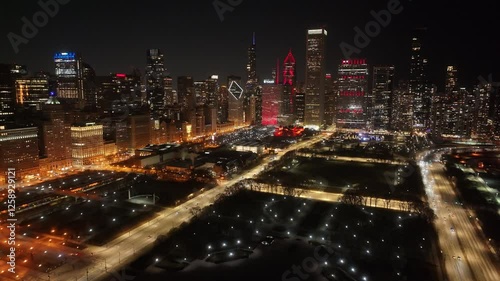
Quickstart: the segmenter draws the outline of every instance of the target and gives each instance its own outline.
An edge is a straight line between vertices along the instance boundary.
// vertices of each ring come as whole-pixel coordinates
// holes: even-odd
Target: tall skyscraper
[[[474,122],[473,131],[473,136],[481,138],[491,138],[494,133],[494,119],[492,115],[492,109],[493,107],[491,102],[492,100],[492,86],[490,83],[478,84],[480,85],[475,86],[474,91],[476,102]]]
[[[327,31],[323,28],[319,29],[311,29],[307,31],[306,62],[305,108],[304,125],[309,126],[320,127],[324,122],[325,86],[325,72],[326,62],[325,55]]]
[[[14,119],[14,115],[16,106],[16,90],[15,83],[16,79],[21,78],[27,75],[27,70],[25,66],[19,65],[4,64],[0,64],[0,126],[6,125],[9,123],[13,123]]]
[[[253,34],[252,40],[252,44],[248,49],[248,60],[246,70],[247,68],[247,85],[255,86],[258,82],[256,67],[256,37],[254,32]]]
[[[283,66],[283,81],[284,89],[283,87],[282,108],[282,114],[288,115],[294,113],[294,106],[293,104],[295,96],[296,86],[296,61],[290,49],[289,52],[284,61]]]
[[[410,95],[407,81],[399,81],[394,91],[393,124],[394,129],[403,132],[408,132],[412,131],[413,119],[413,99],[412,95]]]
[[[149,106],[151,115],[156,118],[161,116],[164,114],[165,102],[165,93],[164,82],[165,74],[164,57],[160,49],[149,49],[147,51],[146,74],[145,72],[146,80],[146,96],[147,102]]]
[[[421,28],[415,30],[412,38],[410,71],[409,82],[409,92],[413,99],[413,127],[418,130],[424,130],[430,127],[430,115],[432,95],[432,89],[427,79],[427,66],[428,62],[422,51],[423,42],[423,37],[426,30],[427,29]]]
[[[372,104],[372,108],[369,111],[372,119],[373,129],[376,130],[388,130],[392,129],[393,113],[394,75],[394,66],[379,66],[373,68]]]
[[[177,80],[177,91],[179,103],[181,106],[181,110],[184,116],[184,119],[188,117],[190,111],[194,109],[196,105],[196,93],[194,87],[194,79],[190,76],[179,76]]]
[[[245,118],[244,122],[250,124],[256,124],[258,119],[257,112],[259,109],[257,108],[259,100],[257,91],[258,85],[257,67],[256,44],[256,37],[254,32],[252,38],[252,43],[248,49],[248,59],[246,68],[247,72],[247,78],[243,102]]]
[[[325,77],[325,124],[327,125],[331,125],[335,123],[334,119],[336,115],[336,100],[337,92],[336,88],[337,84],[334,80],[332,74],[327,73]]]
[[[233,76],[228,76],[228,93],[229,91],[228,100],[228,120],[234,122],[234,126],[239,126],[243,125],[245,121],[244,100],[244,92],[243,87],[239,84],[241,84],[241,77]]]
[[[213,108],[217,108],[217,97],[219,89],[219,85],[218,81],[219,79],[218,75],[212,75],[206,80],[207,86],[207,94],[206,103],[208,107]]]
[[[280,110],[282,101],[282,94],[284,85],[277,84],[271,83],[264,83],[262,86],[262,125],[278,125],[278,115],[280,114]]]
[[[262,87],[258,86],[257,86],[255,94],[255,124],[257,125],[261,125],[262,123]]]
[[[361,129],[366,128],[367,124],[366,105],[367,104],[366,100],[368,72],[368,67],[365,59],[352,59],[348,60],[343,60],[338,70],[338,89],[339,93],[337,100],[336,124],[337,128],[354,129]]]
[[[297,92],[295,96],[294,110],[296,117],[297,122],[300,124],[304,124],[305,106],[305,93],[298,91]]]
[[[63,99],[80,107],[85,106],[85,98],[83,78],[83,70],[84,68],[81,56],[77,53],[71,52],[62,52],[60,53],[56,53],[54,57],[56,77],[57,77],[57,94],[58,98]]]
[[[96,110],[98,102],[97,90],[96,75],[95,71],[90,65],[86,63],[82,63],[83,71],[82,69],[83,83],[83,92],[85,103],[85,108],[92,110]]]
[[[442,134],[449,135],[454,135],[461,131],[462,124],[463,122],[462,117],[462,112],[465,100],[465,96],[460,95],[464,93],[460,91],[457,82],[457,70],[456,66],[447,66],[446,75],[445,90],[444,95],[439,106],[435,106],[436,110],[440,110],[441,112],[442,121],[440,122],[441,128],[438,129]]]
[[[37,110],[41,110],[43,104],[48,100],[49,96],[49,81],[48,77],[41,76],[36,76],[32,77],[17,78],[15,81],[16,93],[16,101],[17,105],[31,107],[35,108]]]
[[[226,123],[228,121],[229,109],[229,95],[228,86],[226,85],[222,85],[219,89],[218,93],[217,94],[217,122],[220,124]]]
[[[59,172],[66,168],[71,167],[72,163],[71,154],[71,148],[70,125],[67,123],[64,109],[56,97],[52,95],[44,105],[42,108],[44,119],[41,131],[41,155],[47,158],[47,165],[46,169],[49,171]]]

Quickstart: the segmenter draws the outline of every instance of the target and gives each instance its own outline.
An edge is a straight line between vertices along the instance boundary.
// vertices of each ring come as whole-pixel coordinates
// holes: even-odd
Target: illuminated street
[[[470,280],[485,281],[493,281],[500,280],[498,269],[498,263],[492,260],[492,256],[483,237],[475,226],[473,211],[469,211],[472,217],[469,217],[467,210],[460,205],[456,204],[457,198],[454,188],[443,172],[443,164],[435,163],[420,163],[424,176],[424,181],[430,204],[437,216],[435,224],[439,237],[439,244],[443,252],[445,268],[448,276],[451,281],[466,281]]]
[[[80,280],[87,280],[88,273],[88,280],[94,280],[102,276],[108,272],[120,272],[120,267],[124,265],[129,261],[142,253],[152,245],[158,235],[163,234],[165,227],[172,228],[178,227],[182,223],[188,221],[192,216],[190,209],[194,207],[199,207],[203,208],[212,204],[216,197],[223,192],[225,188],[232,185],[245,178],[252,178],[262,170],[262,167],[271,162],[273,158],[279,159],[287,152],[309,146],[323,138],[324,136],[320,134],[306,141],[292,145],[288,148],[281,151],[273,157],[267,157],[261,165],[245,172],[237,178],[223,182],[222,184],[174,208],[165,210],[159,213],[155,219],[148,221],[115,239],[102,247],[89,246],[85,251],[86,255],[92,255],[94,262],[92,266],[68,271],[69,264],[51,272],[51,280],[59,280],[63,281],[75,279]],[[162,233],[159,233],[160,226],[162,226]]]

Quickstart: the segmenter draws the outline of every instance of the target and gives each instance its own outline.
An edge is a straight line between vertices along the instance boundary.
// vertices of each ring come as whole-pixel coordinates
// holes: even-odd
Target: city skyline
[[[377,1],[353,11],[353,5],[321,3],[316,11],[313,4],[298,3],[296,7],[288,7],[279,1],[265,4],[267,9],[259,9],[260,2],[245,2],[226,14],[221,23],[211,2],[195,5],[199,10],[197,16],[206,21],[204,26],[212,32],[209,38],[207,33],[200,34],[199,28],[192,22],[177,25],[176,29],[169,28],[168,24],[155,23],[156,19],[150,17],[143,22],[150,22],[148,31],[140,33],[139,30],[145,29],[145,24],[131,26],[117,15],[110,15],[109,23],[101,27],[104,14],[115,6],[111,3],[100,3],[100,9],[94,12],[94,21],[80,19],[87,27],[99,26],[94,33],[78,32],[79,26],[74,26],[75,30],[70,33],[67,25],[61,25],[60,21],[72,21],[71,17],[78,11],[84,12],[88,8],[75,0],[61,7],[58,13],[27,43],[19,45],[19,53],[15,54],[7,37],[0,44],[2,51],[0,61],[29,65],[29,72],[52,69],[51,58],[54,53],[65,51],[78,51],[94,67],[98,75],[113,73],[129,72],[135,67],[144,70],[146,63],[142,55],[146,49],[161,48],[165,55],[165,66],[173,76],[191,75],[199,80],[213,74],[224,76],[232,74],[245,77],[246,49],[251,42],[253,32],[256,32],[258,65],[257,74],[262,78],[270,73],[276,57],[283,59],[290,47],[297,58],[298,70],[306,69],[302,56],[305,52],[305,29],[323,25],[329,30],[326,66],[327,73],[334,73],[343,54],[339,46],[342,41],[351,44],[356,33],[352,28],[361,27],[373,20],[371,11],[376,12],[386,8],[388,1]],[[448,20],[448,13],[442,13],[446,7],[458,15],[463,12],[457,2],[452,6],[434,4],[430,10],[424,1],[420,4],[400,2],[403,9],[400,15],[393,15],[390,23],[380,31],[356,57],[365,57],[375,65],[394,65],[398,70],[396,80],[408,78],[409,69],[407,62],[410,58],[408,34],[415,27],[428,26],[428,39],[432,47],[429,55],[430,79],[440,81],[446,76],[441,65],[456,65],[462,70],[460,80],[467,84],[477,81],[479,76],[497,75],[499,62],[497,57],[487,58],[478,55],[498,48],[498,44],[490,34],[493,27],[486,25],[489,9],[481,9],[481,15],[467,25],[476,29],[474,34],[464,33],[457,37],[459,30],[467,24]],[[270,32],[266,17],[247,22],[248,16],[255,9],[265,14],[281,12],[296,15],[298,24],[279,32]],[[8,2],[10,13],[3,18],[10,23],[8,30],[0,29],[5,34],[12,32],[20,34],[23,23],[20,19],[24,16],[29,19],[40,7],[36,5],[24,7]],[[164,12],[177,11],[178,15],[172,14],[172,20],[182,17],[189,10],[192,0],[185,3],[176,3]],[[158,13],[144,7],[136,17],[144,17],[146,12]],[[119,7],[130,14],[134,5]],[[299,82],[305,79],[305,71],[299,71]],[[484,38],[488,44],[479,44],[476,38]],[[337,17],[332,16],[339,10],[346,11]],[[197,66],[190,61],[202,61],[202,66]],[[138,44],[122,44],[123,39]],[[463,58],[464,54],[471,55],[474,59]],[[331,17],[325,13],[329,10],[333,12]],[[420,16],[425,12],[425,20]],[[201,42],[203,49],[197,48]],[[98,38],[100,43],[93,43]],[[437,87],[445,87],[439,83]],[[242,17],[237,17],[238,11]]]
[[[300,1],[229,0],[143,1],[47,0],[7,1],[0,14],[0,92],[0,200],[4,206],[0,213],[1,280],[104,281],[122,279],[141,281],[165,280],[186,281],[222,280],[439,281],[499,281],[500,277],[500,84],[500,41],[495,41],[497,12],[484,3],[467,4],[449,0],[433,3],[429,0],[322,0]]]

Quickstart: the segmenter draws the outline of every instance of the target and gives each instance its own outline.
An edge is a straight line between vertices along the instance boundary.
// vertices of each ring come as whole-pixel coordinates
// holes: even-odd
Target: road
[[[63,281],[74,280],[78,281],[95,280],[104,277],[105,274],[113,273],[120,277],[120,268],[139,256],[152,246],[157,236],[162,234],[166,234],[169,230],[179,226],[184,222],[188,222],[192,216],[190,209],[194,207],[204,208],[212,204],[218,195],[224,192],[225,188],[234,184],[243,179],[252,178],[260,172],[262,168],[272,161],[280,159],[287,152],[309,146],[325,137],[324,135],[320,134],[309,140],[292,145],[288,148],[280,151],[273,157],[267,157],[262,164],[250,170],[246,171],[237,178],[224,182],[220,185],[174,208],[170,208],[158,213],[157,217],[144,223],[132,230],[118,237],[104,246],[100,247],[90,246],[85,250],[86,254],[91,255],[94,261],[92,265],[88,267],[78,267],[74,270],[70,270],[71,266],[68,264],[57,269],[52,272],[50,280],[59,280]]]
[[[443,165],[439,163],[426,163],[420,160],[420,165],[429,202],[438,218],[435,221],[435,227],[438,233],[440,247],[443,253],[444,259],[444,267],[449,280],[452,281],[496,281],[500,280],[497,264],[492,260],[487,243],[479,231],[475,227],[473,222],[464,206],[456,204],[457,198],[454,187],[445,174]],[[419,160],[424,158],[420,155]]]

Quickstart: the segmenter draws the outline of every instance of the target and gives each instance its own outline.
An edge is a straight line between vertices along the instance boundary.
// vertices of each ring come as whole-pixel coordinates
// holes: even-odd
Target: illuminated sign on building
[[[327,31],[324,29],[314,29],[312,30],[308,30],[308,34],[313,35],[317,35],[322,34],[327,35]]]
[[[232,81],[230,85],[228,90],[233,96],[236,100],[240,100],[243,94],[243,89],[236,81]]]
[[[71,52],[71,53],[62,52],[64,53],[56,53],[54,57],[54,59],[75,59],[76,56],[75,53]]]

